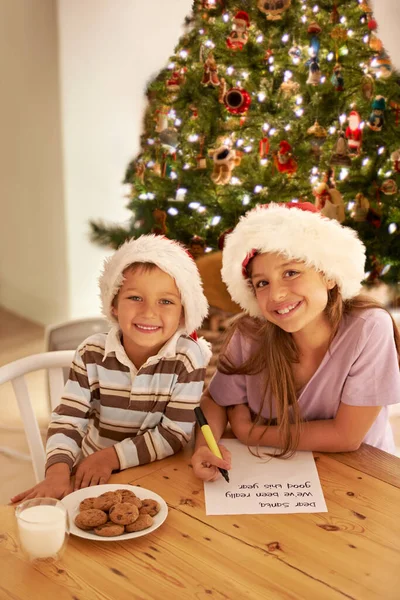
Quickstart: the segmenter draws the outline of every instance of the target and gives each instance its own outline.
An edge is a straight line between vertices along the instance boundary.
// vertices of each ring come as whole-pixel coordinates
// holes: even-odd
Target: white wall
[[[390,54],[392,61],[396,68],[400,71],[400,5],[399,0],[372,0],[372,6],[374,11],[374,15],[378,23],[378,35],[381,39],[385,47],[386,51]]]
[[[145,102],[144,91],[149,78],[163,68],[181,34],[181,26],[191,7],[191,0],[147,0],[58,0],[58,8],[64,156],[65,192],[67,210],[69,281],[71,303],[70,316],[75,317],[95,314],[98,310],[97,277],[106,251],[89,241],[89,219],[101,218],[121,223],[132,215],[124,208],[127,202],[121,185],[127,164],[139,149],[139,139]]]
[[[35,321],[57,321],[68,312],[66,241],[62,171],[58,71],[56,6],[52,0],[0,0],[0,204],[0,304]]]

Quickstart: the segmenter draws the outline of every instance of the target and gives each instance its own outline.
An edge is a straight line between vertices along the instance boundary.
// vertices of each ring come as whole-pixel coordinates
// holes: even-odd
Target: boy
[[[178,452],[189,441],[195,419],[193,410],[198,404],[202,391],[206,365],[212,353],[204,339],[196,340],[195,332],[207,314],[208,307],[196,265],[184,248],[177,243],[161,236],[147,235],[125,243],[104,264],[104,270],[99,281],[103,313],[113,325],[108,334],[95,334],[86,339],[77,349],[61,402],[53,413],[48,431],[46,450],[47,458],[45,479],[34,487],[12,498],[12,502],[37,497],[63,497],[72,491],[71,471],[76,466],[75,489],[106,483],[112,472],[158,460]]]

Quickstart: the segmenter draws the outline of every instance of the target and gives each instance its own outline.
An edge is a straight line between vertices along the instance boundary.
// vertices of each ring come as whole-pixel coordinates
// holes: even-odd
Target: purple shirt
[[[316,372],[305,386],[299,391],[298,400],[301,416],[304,421],[331,419],[335,417],[340,403],[356,406],[379,406],[383,407],[364,439],[366,443],[391,453],[396,451],[392,432],[388,417],[388,405],[400,403],[400,373],[394,340],[392,320],[387,312],[381,309],[365,309],[344,316],[334,339]],[[225,375],[217,371],[210,383],[209,390],[216,403],[223,406],[247,403],[253,412],[258,413],[262,399],[264,385],[263,374],[251,375]],[[240,364],[250,356],[254,343],[236,331],[230,342],[227,351],[234,364]],[[270,416],[267,398],[261,413],[264,418],[276,417],[274,398],[272,402],[273,411]]]

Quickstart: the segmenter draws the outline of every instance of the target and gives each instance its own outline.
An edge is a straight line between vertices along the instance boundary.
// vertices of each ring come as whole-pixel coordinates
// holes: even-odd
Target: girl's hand
[[[17,503],[27,499],[46,497],[61,499],[63,498],[73,491],[69,473],[69,469],[66,464],[67,470],[67,474],[60,474],[48,475],[44,480],[33,487],[11,498],[11,503]]]
[[[247,404],[238,404],[227,408],[228,419],[231,425],[232,430],[237,439],[243,443],[247,443],[252,424],[251,412]]]
[[[203,445],[197,448],[192,457],[191,462],[195,476],[204,481],[213,481],[222,476],[218,468],[219,467],[228,470],[231,468],[231,453],[222,445],[218,445],[222,455],[223,459],[216,457],[207,446]]]
[[[120,468],[119,459],[113,447],[111,447],[96,452],[85,458],[80,462],[76,470],[74,490],[76,490],[95,485],[107,483],[111,475],[112,471]]]

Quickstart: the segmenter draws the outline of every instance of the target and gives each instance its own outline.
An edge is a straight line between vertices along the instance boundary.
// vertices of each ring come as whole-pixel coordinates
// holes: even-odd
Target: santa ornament
[[[167,80],[166,87],[169,93],[170,92],[178,92],[182,83],[184,82],[184,71],[182,70],[180,71],[173,71],[171,77]]]
[[[297,162],[294,157],[292,153],[292,147],[286,140],[282,140],[279,144],[279,149],[274,158],[275,165],[279,172],[283,173],[287,173],[288,175],[292,175],[296,172],[298,167]]]
[[[282,19],[283,13],[289,8],[291,4],[291,0],[258,0],[258,9],[266,15],[267,20],[278,20]]]
[[[230,182],[234,168],[240,165],[242,153],[237,151],[227,145],[223,145],[209,153],[212,154],[214,164],[213,171],[211,178],[214,183],[218,185],[225,185]]]
[[[227,39],[227,47],[233,50],[242,50],[244,46],[248,40],[248,34],[247,30],[250,25],[250,22],[248,13],[244,11],[238,11],[233,19],[233,25],[232,30],[230,34]]]
[[[354,110],[350,112],[348,119],[348,126],[346,129],[345,134],[348,141],[348,145],[350,153],[354,155],[359,155],[361,150],[362,136],[362,130],[360,126],[361,118],[358,112]]]

